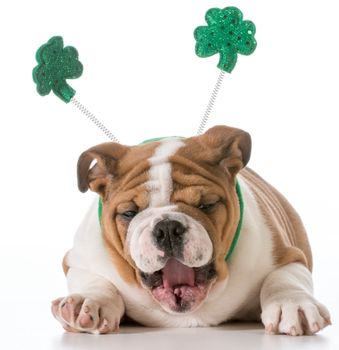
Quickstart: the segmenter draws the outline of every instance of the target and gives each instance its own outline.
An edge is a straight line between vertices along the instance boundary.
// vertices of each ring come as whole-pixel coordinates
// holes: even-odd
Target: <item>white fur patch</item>
[[[184,264],[191,267],[198,267],[207,264],[211,259],[213,251],[213,246],[208,234],[204,227],[198,222],[189,216],[181,212],[176,212],[176,205],[157,208],[150,208],[143,211],[132,220],[129,226],[127,234],[127,245],[129,248],[129,253],[139,269],[147,273],[153,273],[163,268],[166,262],[163,258],[165,253],[162,250],[158,249],[152,239],[154,227],[159,222],[165,219],[174,220],[179,222],[188,230],[185,232],[183,258],[179,260]]]
[[[155,207],[166,206],[170,204],[170,198],[172,191],[173,183],[172,185],[171,169],[171,165],[169,161],[169,157],[175,154],[180,147],[184,146],[184,142],[178,138],[170,138],[162,140],[160,145],[156,148],[153,156],[149,160],[151,167],[149,173],[150,177],[148,182],[146,184],[150,192],[150,198],[149,207]]]
[[[169,214],[175,210],[175,206],[164,206],[166,207],[154,208],[149,208],[143,211],[139,214],[130,222],[127,233],[127,246],[129,250],[129,253],[139,269],[146,273],[152,273],[161,269],[164,265],[163,256],[164,258],[164,252],[157,248],[152,239],[153,234],[152,234],[154,226],[160,221],[166,218]]]

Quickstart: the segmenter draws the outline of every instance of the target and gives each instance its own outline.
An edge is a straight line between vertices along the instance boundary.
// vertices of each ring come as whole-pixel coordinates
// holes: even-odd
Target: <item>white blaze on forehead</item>
[[[176,138],[171,138],[162,140],[160,145],[155,149],[153,156],[148,159],[151,165],[149,173],[149,181],[146,183],[150,193],[150,198],[149,207],[156,207],[165,206],[170,204],[170,198],[172,191],[173,187],[173,183],[172,179],[171,174],[172,167],[169,161],[169,157],[175,154],[180,147],[184,146],[184,142],[180,139]]]

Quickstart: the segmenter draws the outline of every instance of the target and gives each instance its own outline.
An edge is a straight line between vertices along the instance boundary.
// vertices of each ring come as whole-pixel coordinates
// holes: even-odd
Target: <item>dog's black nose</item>
[[[183,238],[186,228],[179,221],[164,219],[156,224],[154,228],[153,233],[154,240],[157,246],[161,249],[168,253],[171,253],[176,256],[182,252],[183,242]]]

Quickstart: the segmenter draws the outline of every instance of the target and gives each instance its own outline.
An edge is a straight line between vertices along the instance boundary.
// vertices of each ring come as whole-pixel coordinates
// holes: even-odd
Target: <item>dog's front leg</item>
[[[87,271],[76,268],[70,268],[67,274],[68,286],[70,294],[66,297],[60,298],[52,302],[52,312],[55,317],[67,331],[78,332],[85,332],[97,334],[102,333],[109,333],[118,329],[120,320],[124,313],[124,303],[115,286],[104,278]]]
[[[329,313],[325,306],[318,302],[313,296],[313,286],[311,273],[305,266],[299,263],[290,263],[271,272],[265,280],[262,287],[260,296],[262,312],[261,317],[265,326],[266,332],[273,334],[284,334],[293,335],[314,334],[331,323]]]

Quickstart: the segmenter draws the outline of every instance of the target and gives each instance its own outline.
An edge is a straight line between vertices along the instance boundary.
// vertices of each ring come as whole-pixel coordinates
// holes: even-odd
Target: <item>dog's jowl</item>
[[[70,294],[52,302],[52,313],[66,330],[75,332],[108,333],[117,329],[124,314],[143,325],[165,327],[187,327],[216,325],[229,320],[262,320],[267,333],[298,335],[315,333],[330,324],[330,314],[312,295],[312,256],[305,230],[298,215],[283,196],[254,172],[246,167],[251,154],[251,140],[249,134],[241,130],[224,126],[216,126],[200,136],[188,138],[168,138],[131,147],[113,143],[105,143],[89,149],[80,156],[78,163],[78,183],[80,191],[85,192],[89,189],[98,193],[98,198],[87,213],[76,234],[73,247],[66,255],[63,263]]]

